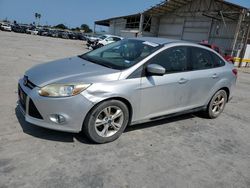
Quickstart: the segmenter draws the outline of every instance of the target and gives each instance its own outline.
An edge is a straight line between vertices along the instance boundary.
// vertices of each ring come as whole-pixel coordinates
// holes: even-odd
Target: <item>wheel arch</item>
[[[220,88],[217,92],[216,90],[216,94],[219,90],[225,90],[227,95],[227,103],[229,101],[230,93],[230,91],[228,87],[222,87],[224,88]]]
[[[103,100],[100,101],[93,106],[88,112],[83,121],[83,124],[82,129],[84,125],[84,123],[85,121],[90,114],[94,109],[97,106],[101,103],[106,101],[113,100],[117,100],[123,102],[127,107],[129,111],[129,121],[128,125],[130,124],[132,119],[133,113],[133,109],[131,103],[126,99],[122,97],[110,97],[112,98],[107,98]]]

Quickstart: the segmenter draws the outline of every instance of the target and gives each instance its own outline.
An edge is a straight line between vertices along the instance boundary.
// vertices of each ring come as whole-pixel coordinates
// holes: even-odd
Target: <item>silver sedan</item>
[[[119,137],[127,126],[180,114],[198,111],[203,111],[209,118],[215,118],[219,116],[227,103],[232,96],[237,76],[237,71],[232,64],[228,63],[217,53],[209,48],[192,43],[159,38],[137,38],[133,39],[126,39],[111,44],[85,54],[39,65],[32,68],[25,73],[24,77],[19,80],[18,88],[19,100],[18,104],[28,123],[55,130],[77,133],[83,131],[89,139],[97,143],[104,143],[112,141]]]

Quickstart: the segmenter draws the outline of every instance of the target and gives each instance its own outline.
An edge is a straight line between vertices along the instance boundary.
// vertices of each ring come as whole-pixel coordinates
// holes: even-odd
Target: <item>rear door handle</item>
[[[212,78],[215,79],[219,77],[217,73],[213,74]]]
[[[183,78],[182,77],[179,81],[179,84],[184,84],[188,82],[188,80]]]

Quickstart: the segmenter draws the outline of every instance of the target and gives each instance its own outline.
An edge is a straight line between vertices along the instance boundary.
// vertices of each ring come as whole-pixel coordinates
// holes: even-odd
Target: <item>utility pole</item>
[[[140,16],[139,30],[139,35],[142,35],[143,31],[144,18],[144,14],[142,12]]]
[[[238,37],[242,23],[243,19],[244,19],[245,13],[246,10],[244,9],[243,8],[242,12],[241,12],[239,17],[239,21],[236,28],[235,33],[234,39],[232,47],[231,57],[232,56],[236,55],[234,54],[236,46],[238,39]]]

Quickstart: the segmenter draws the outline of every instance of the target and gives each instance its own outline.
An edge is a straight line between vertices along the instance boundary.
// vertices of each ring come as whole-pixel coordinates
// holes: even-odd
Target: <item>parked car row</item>
[[[60,38],[67,39],[83,40],[87,40],[87,36],[84,34],[80,32],[67,31],[58,29],[54,29],[42,27],[38,27],[31,25],[26,25],[12,24],[14,25],[7,23],[0,23],[0,29],[3,31],[7,31],[11,32],[11,31],[19,33],[24,33],[33,35],[37,35],[44,36]]]
[[[53,30],[45,28],[46,29],[42,29],[38,31],[38,35],[51,37],[67,39],[84,40],[86,40],[86,38],[85,34],[78,32],[67,31],[61,30],[54,30],[53,28]]]

